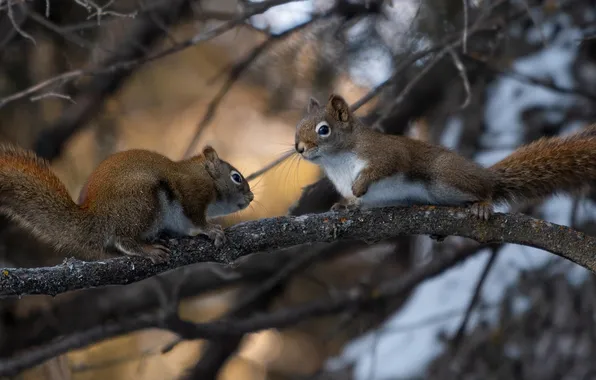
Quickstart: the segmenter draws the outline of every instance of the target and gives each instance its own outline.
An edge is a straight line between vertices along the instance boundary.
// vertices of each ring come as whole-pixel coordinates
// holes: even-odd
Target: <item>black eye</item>
[[[329,126],[326,122],[322,121],[323,122],[318,123],[315,128],[315,132],[320,136],[322,137],[326,137],[329,136],[331,131]]]
[[[235,182],[236,184],[240,184],[242,183],[242,179],[241,175],[237,172],[236,171],[232,171],[230,177],[234,183]]]

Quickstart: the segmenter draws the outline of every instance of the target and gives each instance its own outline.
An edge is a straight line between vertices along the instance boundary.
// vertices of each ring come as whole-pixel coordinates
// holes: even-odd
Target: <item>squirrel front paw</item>
[[[490,202],[482,201],[483,202],[478,202],[472,203],[469,207],[470,212],[476,217],[479,219],[484,220],[488,220],[489,218],[493,213],[493,207],[491,203]]]
[[[352,186],[352,191],[353,195],[357,198],[359,198],[366,194],[368,190],[369,185],[367,179],[366,181],[362,175],[359,175],[355,181]]]
[[[211,240],[213,241],[215,246],[219,247],[223,245],[226,239],[225,234],[221,226],[216,224],[209,224],[204,227],[198,227],[192,228],[189,232],[189,236],[205,235]]]
[[[344,203],[340,202],[337,202],[333,204],[330,210],[333,211],[341,211],[346,209],[346,205]]]
[[[114,238],[108,247],[110,249],[115,250],[125,255],[132,256],[139,256],[149,258],[153,264],[162,263],[168,261],[171,251],[166,246],[159,244],[143,244],[133,239],[119,237],[121,238]]]
[[[160,244],[147,244],[142,246],[142,250],[144,255],[151,260],[153,264],[167,262],[171,253],[170,249]]]
[[[354,210],[360,208],[361,199],[354,197],[346,200],[343,200],[334,204],[331,208],[331,211],[341,211],[345,210],[349,211]]]

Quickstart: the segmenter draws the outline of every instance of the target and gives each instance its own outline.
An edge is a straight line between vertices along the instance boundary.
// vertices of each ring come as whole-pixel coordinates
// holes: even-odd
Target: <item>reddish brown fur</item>
[[[154,223],[160,212],[158,194],[161,190],[171,200],[178,200],[186,216],[199,228],[215,228],[206,221],[206,207],[223,193],[239,191],[253,199],[247,182],[240,189],[229,186],[229,173],[222,168],[233,168],[227,163],[219,159],[214,150],[208,146],[204,150],[208,157],[201,154],[185,161],[175,162],[157,153],[143,150],[131,150],[114,154],[102,162],[90,176],[79,197],[80,206],[74,203],[64,185],[52,171],[48,162],[36,156],[33,152],[11,145],[0,145],[0,213],[8,216],[39,238],[53,245],[57,251],[85,259],[101,258],[116,245],[124,246],[127,251],[144,253],[150,256],[163,256],[162,247],[143,244],[144,239],[156,233]]]
[[[306,115],[297,126],[297,140],[303,143],[307,149],[317,146],[318,139],[314,126],[321,120],[325,120],[333,130],[342,132],[332,136],[332,152],[351,151],[374,165],[370,165],[361,176],[362,180],[354,183],[354,192],[356,196],[366,191],[367,186],[373,182],[397,173],[403,173],[410,178],[425,181],[437,181],[451,186],[473,195],[478,199],[486,199],[490,197],[495,179],[493,174],[475,163],[446,148],[403,136],[390,135],[375,131],[365,126],[349,110],[347,103],[337,95],[331,95],[325,107],[317,107],[317,103],[311,103]],[[342,115],[348,115],[345,122],[340,121]]]
[[[559,192],[572,192],[596,183],[596,124],[571,137],[561,138],[544,138],[521,148],[508,157],[489,168],[484,168],[452,151],[445,148],[405,137],[389,135],[374,131],[366,127],[350,112],[349,107],[340,95],[332,94],[324,108],[315,100],[311,99],[305,116],[298,124],[296,134],[296,150],[316,148],[324,154],[336,154],[342,152],[352,152],[369,163],[353,183],[352,192],[357,198],[365,194],[369,185],[374,182],[397,173],[402,173],[410,178],[429,183],[441,183],[470,195],[469,201],[476,204],[480,214],[486,214],[491,202],[503,202],[544,197]],[[322,120],[327,122],[334,133],[324,140],[319,139],[314,127]]]
[[[594,185],[596,181],[596,137],[591,130],[585,130],[576,135],[565,137],[543,138],[520,148],[507,157],[490,168],[499,178],[493,197],[493,201],[508,201],[541,198],[559,192],[574,192],[582,189],[587,185]]]
[[[82,247],[76,240],[85,235],[84,231],[93,227],[93,221],[80,211],[71,198],[66,188],[56,175],[51,170],[48,162],[36,156],[33,152],[8,144],[2,144],[0,148],[0,212],[14,220],[43,241],[51,244],[58,250],[75,250]]]

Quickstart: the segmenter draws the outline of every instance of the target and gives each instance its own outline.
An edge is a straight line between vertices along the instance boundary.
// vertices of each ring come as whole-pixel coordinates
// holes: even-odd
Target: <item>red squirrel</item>
[[[44,242],[49,243],[57,252],[83,259],[102,259],[110,253],[146,257],[155,263],[167,260],[170,252],[167,247],[153,242],[161,233],[167,231],[184,236],[206,235],[217,246],[224,244],[225,236],[221,226],[210,223],[206,219],[246,209],[254,197],[247,182],[239,171],[219,157],[212,147],[206,146],[201,153],[189,159],[176,162],[160,154],[145,150],[129,150],[110,155],[94,170],[81,192],[78,205],[73,201],[64,185],[52,171],[48,162],[31,151],[9,144],[0,144],[0,212]]]
[[[504,159],[489,167],[483,167],[444,147],[402,136],[389,135],[368,128],[353,114],[345,100],[339,94],[331,94],[326,104],[322,106],[316,99],[311,97],[304,116],[297,125],[295,137],[295,149],[303,158],[320,166],[344,199],[333,205],[332,210],[379,207],[398,205],[432,205],[465,206],[479,219],[488,219],[493,212],[493,204],[535,199],[561,192],[571,192],[596,183],[596,128],[593,126],[575,135],[564,137],[542,138],[518,149]]]

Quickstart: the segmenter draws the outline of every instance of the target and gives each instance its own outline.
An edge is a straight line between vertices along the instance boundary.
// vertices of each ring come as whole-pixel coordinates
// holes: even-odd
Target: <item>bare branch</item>
[[[297,256],[292,259],[275,274],[265,281],[242,292],[237,298],[237,303],[228,311],[223,319],[236,319],[249,317],[253,312],[265,312],[277,295],[282,292],[288,280],[297,273],[303,270],[315,261],[335,256],[339,251],[332,246],[330,250],[328,245],[324,245],[316,249],[310,249],[305,254]],[[188,379],[206,379],[215,378],[224,364],[238,348],[244,335],[238,335],[229,338],[216,340],[210,342],[200,359],[189,374]]]
[[[152,55],[148,55],[144,49],[139,49],[138,45],[147,46],[154,44],[164,33],[163,29],[153,23],[154,15],[145,13],[145,17],[138,19],[126,39],[129,43],[123,43],[119,45],[116,52],[110,55],[94,69],[72,71],[47,80],[11,96],[0,100],[0,107],[11,101],[27,96],[55,83],[65,83],[81,77],[90,75],[94,76],[90,82],[75,98],[76,103],[64,111],[60,119],[50,128],[43,131],[38,138],[35,148],[36,153],[41,157],[51,160],[59,156],[65,144],[74,133],[88,125],[88,121],[102,106],[106,98],[118,89],[138,66],[164,57],[211,39],[244,23],[247,18],[265,11],[274,6],[298,0],[270,0],[265,2],[258,3],[247,12],[234,19],[223,23],[214,28],[202,33],[197,34],[192,38]],[[188,6],[188,0],[178,0],[169,2],[164,2],[159,10],[164,24],[171,24],[176,22]]]
[[[349,212],[333,212],[295,217],[276,217],[241,223],[226,229],[228,243],[216,249],[205,237],[170,239],[167,244],[173,252],[168,263],[154,265],[148,260],[140,258],[121,257],[99,262],[84,262],[72,259],[59,266],[28,269],[18,268],[0,270],[0,296],[16,296],[26,294],[57,294],[72,290],[99,286],[131,283],[180,266],[207,261],[229,263],[242,256],[256,252],[273,250],[311,242],[328,242],[345,239],[360,240],[372,243],[398,236],[418,234],[468,237],[482,243],[511,243],[536,247],[566,258],[592,271],[596,270],[593,254],[596,244],[596,239],[574,230],[519,214],[496,214],[488,221],[475,220],[466,209],[429,206],[421,207],[375,209]]]
[[[30,35],[20,28],[20,24],[16,19],[14,14],[13,5],[13,1],[15,0],[7,0],[7,13],[15,31],[23,37],[29,40],[36,46],[36,42],[34,38]],[[21,3],[20,6],[24,6]]]
[[[0,361],[0,375],[10,375],[40,363],[50,358],[77,348],[81,348],[101,340],[144,329],[157,327],[165,328],[189,339],[213,339],[249,333],[271,328],[283,328],[293,325],[306,319],[334,314],[340,312],[374,305],[383,300],[406,294],[422,282],[438,275],[476,253],[476,249],[448,252],[425,266],[416,269],[402,277],[386,282],[369,292],[365,292],[362,287],[357,287],[295,307],[282,309],[268,314],[261,314],[242,320],[222,320],[196,324],[180,320],[163,320],[163,313],[147,314],[110,323],[64,337],[43,347],[32,349],[24,353]]]
[[[54,92],[45,92],[45,93],[35,96],[31,97],[30,100],[34,102],[43,99],[52,97],[57,98],[64,99],[70,101],[71,103],[75,103],[75,101],[68,95],[58,93]]]
[[[469,104],[471,100],[471,91],[470,84],[466,70],[461,60],[455,51],[451,50],[449,52],[453,60],[454,64],[457,69],[459,73],[463,83],[466,96],[465,100],[459,108],[462,109],[466,108]]]
[[[151,62],[183,50],[187,48],[212,39],[242,23],[248,18],[266,11],[270,8],[275,6],[301,0],[270,0],[268,1],[256,4],[252,10],[240,16],[206,32],[200,33],[189,39],[179,44],[147,57],[117,62],[107,67],[85,70],[81,69],[68,72],[59,75],[45,80],[15,94],[0,99],[0,108],[11,102],[27,96],[53,84],[72,80],[84,76],[104,74],[111,73],[122,70],[127,70],[139,65]]]
[[[290,157],[294,154],[294,150],[286,153],[281,156],[257,171],[252,173],[246,177],[246,181],[251,181],[259,177],[275,167]]]
[[[334,8],[323,14],[314,16],[309,20],[285,31],[277,35],[272,35],[254,49],[242,60],[232,67],[226,81],[210,102],[202,119],[199,123],[191,141],[186,150],[183,157],[188,158],[193,154],[203,132],[215,115],[219,105],[225,96],[240,77],[261,54],[275,42],[283,39],[292,34],[309,26],[314,22],[327,17],[333,14]]]
[[[162,286],[174,287],[184,268],[188,268],[189,275],[177,293],[180,298],[199,295],[215,290],[247,283],[259,282],[263,279],[273,275],[286,266],[290,262],[313,250],[321,253],[317,257],[318,263],[334,258],[338,254],[346,254],[364,247],[364,243],[347,240],[334,243],[319,243],[296,246],[286,249],[251,254],[242,257],[230,264],[207,262],[174,269],[123,287],[107,287],[87,289],[68,295],[68,299],[62,299],[55,303],[49,313],[54,317],[48,320],[45,310],[16,319],[10,330],[5,331],[0,347],[0,356],[6,356],[14,352],[33,346],[38,346],[54,339],[58,336],[86,329],[103,323],[107,320],[151,311],[159,307],[159,300],[156,296],[153,283],[158,278],[162,278]],[[178,342],[174,342],[163,349],[167,350]],[[166,293],[173,294],[174,290],[166,289]],[[53,323],[59,319],[59,324]]]
[[[468,29],[468,5],[467,0],[462,0],[463,4],[464,22],[464,26],[462,36],[462,50],[464,54],[467,53],[467,49]]]
[[[465,334],[467,325],[473,311],[476,306],[479,299],[485,282],[496,261],[502,245],[492,247],[492,251],[479,278],[463,318],[455,336],[452,341],[453,347],[457,350],[458,347]]]

